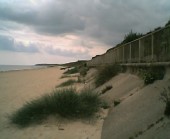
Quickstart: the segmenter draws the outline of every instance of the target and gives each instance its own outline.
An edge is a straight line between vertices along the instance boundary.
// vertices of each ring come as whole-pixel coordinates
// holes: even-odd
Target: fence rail
[[[89,61],[87,63],[88,66],[97,66],[109,64],[118,63],[122,64],[137,63],[145,63],[166,62],[170,62],[170,26],[168,26],[166,27],[150,33],[138,39],[128,43],[115,47],[107,51],[105,54],[97,56],[93,58]]]

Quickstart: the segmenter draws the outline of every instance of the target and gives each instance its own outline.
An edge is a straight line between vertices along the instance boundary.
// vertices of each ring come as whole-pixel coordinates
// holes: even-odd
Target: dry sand
[[[0,75],[0,139],[12,139],[10,138],[19,139],[101,139],[128,139],[132,138],[145,139],[166,139],[170,138],[169,130],[170,128],[170,123],[169,119],[166,119],[163,113],[166,105],[160,101],[159,97],[164,88],[170,85],[170,69],[168,68],[165,78],[161,81],[157,81],[153,84],[146,86],[143,85],[143,81],[137,76],[127,73],[123,73],[116,76],[96,90],[100,92],[102,90],[108,85],[112,85],[113,88],[100,96],[109,102],[112,106],[107,117],[107,110],[102,110],[97,114],[102,116],[100,117],[89,120],[78,120],[72,121],[64,119],[60,117],[56,118],[50,117],[41,124],[23,129],[20,129],[9,123],[8,115],[12,113],[15,110],[19,108],[26,102],[39,97],[44,94],[49,93],[58,85],[62,82],[67,80],[71,77],[60,79],[64,70],[60,70],[58,66],[54,68],[51,68],[31,70],[7,72],[1,72]],[[93,86],[94,78],[97,70],[91,69],[86,77],[86,84],[78,84],[74,86],[79,90],[84,87]],[[121,103],[115,107],[113,105],[113,100],[121,99]],[[161,117],[164,117],[163,121],[158,122]],[[70,78],[76,78],[75,76]]]
[[[13,125],[9,123],[8,115],[9,115],[15,110],[21,107],[25,102],[39,97],[46,93],[50,93],[55,87],[55,86],[67,79],[59,79],[62,75],[63,71],[58,68],[60,67],[55,67],[51,68],[19,71],[3,72],[0,73],[0,138],[3,139],[13,139],[11,138],[18,139],[101,139],[101,133],[103,121],[103,118],[93,119],[95,120],[83,121],[80,120],[72,121],[60,119],[57,119],[53,117],[50,117],[40,125],[32,126],[24,129],[20,129]],[[106,117],[106,111],[101,111],[100,114]],[[65,130],[59,130],[63,128]]]

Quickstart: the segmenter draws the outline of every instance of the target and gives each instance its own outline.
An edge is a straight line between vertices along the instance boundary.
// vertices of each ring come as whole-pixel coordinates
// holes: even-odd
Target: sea
[[[28,65],[0,65],[0,72],[11,71],[23,70],[30,69],[35,69],[46,68],[46,66],[42,66]]]

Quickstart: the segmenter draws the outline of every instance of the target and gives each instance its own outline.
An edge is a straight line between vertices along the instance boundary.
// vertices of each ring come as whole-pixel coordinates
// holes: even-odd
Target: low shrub
[[[50,115],[53,115],[58,114],[66,118],[85,118],[93,116],[99,109],[100,107],[100,99],[96,93],[95,93],[91,90],[85,90],[80,93],[80,94],[76,92],[76,90],[72,88],[68,88],[70,89],[56,90],[50,94],[42,96],[41,98],[33,100],[29,102],[28,102],[22,107],[18,110],[13,113],[10,117],[10,121],[14,124],[18,125],[20,127],[26,127],[30,125],[31,124],[39,123]]]
[[[110,107],[108,103],[106,101],[102,101],[100,107],[104,109],[108,109]]]
[[[77,83],[82,83],[82,80],[79,75],[77,78]]]
[[[78,81],[71,79],[70,79],[66,81],[57,86],[58,87],[63,87],[67,86],[72,85]]]
[[[166,116],[170,116],[170,87],[167,88],[169,89],[164,89],[164,90],[161,94],[161,98],[166,105],[164,113]]]
[[[74,74],[79,72],[79,69],[76,67],[69,69],[68,70],[63,73],[65,74]]]
[[[139,38],[143,36],[141,33],[136,33],[132,32],[132,30],[126,35],[125,35],[124,39],[121,44],[124,44],[130,42]]]
[[[156,80],[162,80],[164,77],[165,72],[165,68],[163,67],[152,67],[148,68],[144,68],[140,69],[140,74],[144,80],[144,82],[146,85],[151,84]]]
[[[80,102],[79,107],[80,105],[79,111],[79,115],[82,117],[87,117],[91,116],[96,112],[99,110],[101,101],[98,94],[97,93],[93,93],[93,91],[89,89],[86,89],[82,91],[79,96],[80,98]]]
[[[90,69],[87,67],[83,67],[79,69],[81,70],[79,71],[81,76],[83,76],[83,77],[88,73],[86,72]]]
[[[82,64],[82,65],[77,66],[73,68],[71,68],[64,72],[64,74],[71,74],[80,73],[81,76],[85,76],[86,75],[88,70],[89,70],[89,67],[86,66],[86,64]]]
[[[96,87],[98,87],[108,81],[114,76],[118,74],[121,70],[121,67],[118,65],[111,65],[107,66],[100,70],[99,71],[97,76],[95,82]]]
[[[118,100],[114,100],[113,104],[114,102],[114,106],[116,106],[120,104],[121,102],[119,99]]]
[[[72,76],[67,75],[63,75],[59,78],[63,79],[64,78],[68,78]]]
[[[109,90],[113,88],[111,87],[113,86],[109,85],[105,87],[101,92],[101,94],[103,94]]]

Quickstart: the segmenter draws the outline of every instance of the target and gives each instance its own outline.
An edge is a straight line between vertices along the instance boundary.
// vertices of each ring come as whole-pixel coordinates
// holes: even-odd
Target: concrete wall
[[[97,56],[93,58],[89,61],[87,63],[88,66],[99,66],[116,63],[126,64],[127,63],[138,63],[165,62],[170,62],[170,26],[164,28],[150,33],[138,39],[123,45],[117,46],[107,51],[105,54]]]

